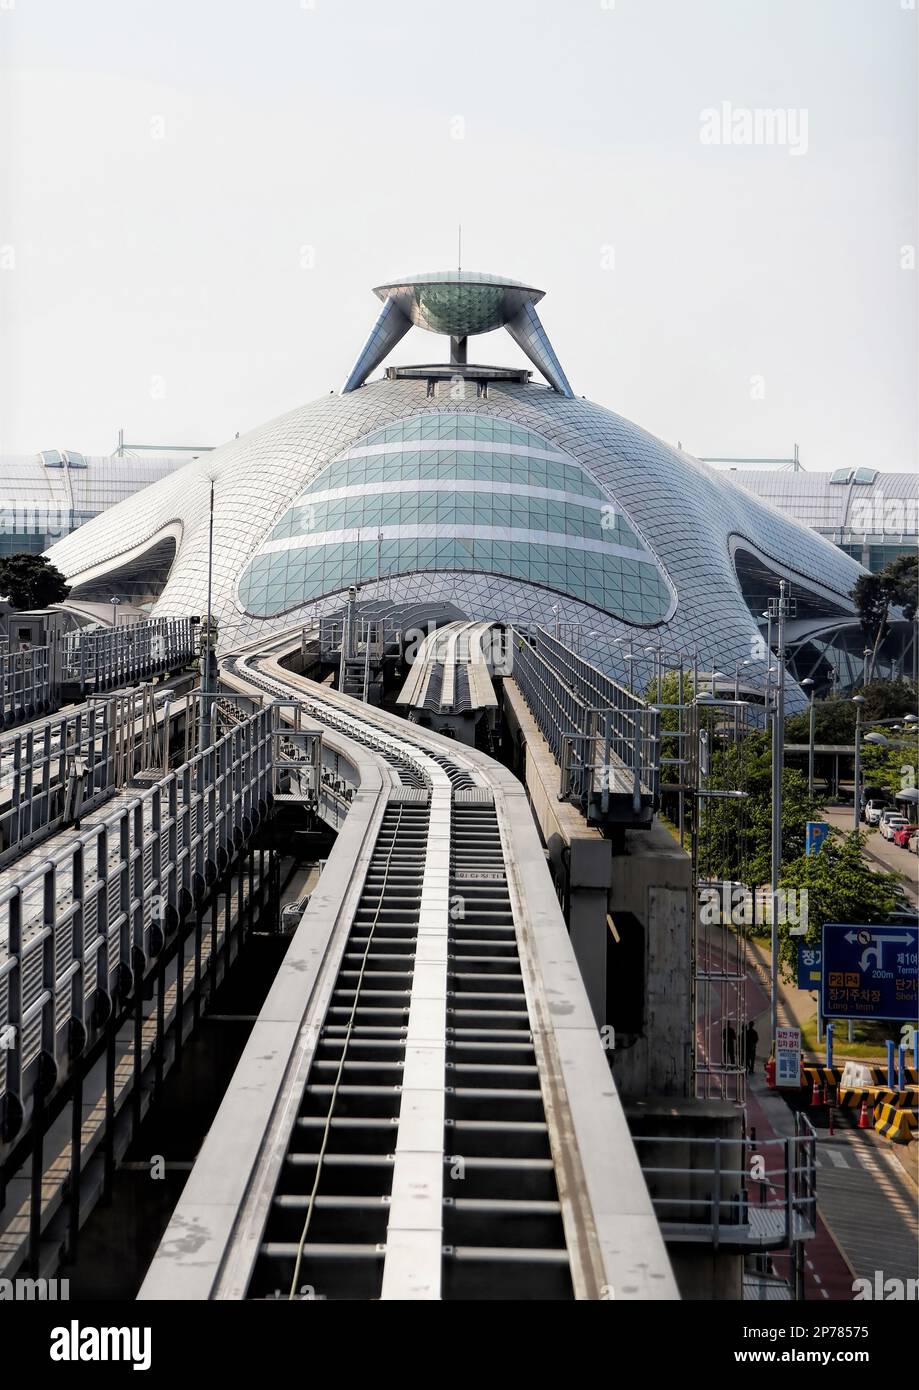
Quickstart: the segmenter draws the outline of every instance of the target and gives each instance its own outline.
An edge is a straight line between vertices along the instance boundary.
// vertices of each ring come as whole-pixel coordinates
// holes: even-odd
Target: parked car
[[[908,823],[894,831],[892,838],[895,845],[902,848],[907,848],[910,837],[919,830],[919,824],[913,823]]]
[[[877,825],[884,810],[895,808],[890,807],[888,802],[875,799],[866,802],[864,813],[864,820],[869,825]]]
[[[919,855],[919,830],[909,838],[908,847],[909,851],[915,854]]]
[[[919,927],[919,909],[912,907],[906,907],[890,912],[885,920],[885,924],[890,926],[911,927]]]
[[[882,836],[888,841],[892,841],[895,832],[898,828],[908,825],[907,819],[901,815],[896,814],[882,818],[879,828]]]

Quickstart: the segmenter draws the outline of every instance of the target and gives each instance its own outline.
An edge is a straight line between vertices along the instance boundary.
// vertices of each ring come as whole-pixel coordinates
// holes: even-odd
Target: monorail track
[[[221,677],[231,690],[306,703],[306,713],[359,772],[360,787],[314,895],[141,1291],[141,1298],[426,1299],[676,1298],[673,1277],[520,783],[491,759],[296,675],[282,664],[299,646],[299,634],[225,660]],[[247,1103],[257,1084],[260,1104]]]

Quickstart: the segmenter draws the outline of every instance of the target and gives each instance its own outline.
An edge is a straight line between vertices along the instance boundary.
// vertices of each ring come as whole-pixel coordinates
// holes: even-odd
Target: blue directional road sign
[[[822,931],[821,1008],[824,1018],[866,1018],[911,1022],[917,1019],[917,950],[919,935],[917,928],[894,925],[824,924]]]
[[[799,989],[812,990],[819,989],[821,981],[821,967],[822,951],[821,947],[799,941],[797,952],[797,984]]]

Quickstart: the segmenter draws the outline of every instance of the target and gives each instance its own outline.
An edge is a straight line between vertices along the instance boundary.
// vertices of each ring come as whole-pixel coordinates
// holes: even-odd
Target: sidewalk
[[[777,1016],[779,1026],[803,1028],[804,1024],[816,1015],[817,1006],[809,991],[784,982],[779,978]],[[770,972],[770,947],[767,939],[748,937],[746,941],[746,950],[748,962],[757,981],[768,999],[771,993]],[[764,1019],[756,1022],[759,1029],[762,1025],[760,1037],[767,1053],[772,1040],[769,1031],[770,1015],[767,1009]]]
[[[820,1300],[844,1301],[853,1299],[853,1269],[826,1223],[822,1207],[820,1175],[817,1182],[818,1206],[816,1235],[805,1246],[804,1298],[808,1301]],[[767,1089],[764,1075],[759,1071],[748,1078],[747,1101],[748,1123],[759,1139],[784,1138],[794,1134],[794,1121],[792,1113],[781,1096]]]

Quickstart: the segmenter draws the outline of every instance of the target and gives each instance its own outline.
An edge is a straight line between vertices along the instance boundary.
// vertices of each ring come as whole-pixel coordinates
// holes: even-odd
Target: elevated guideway
[[[357,779],[340,833],[141,1290],[141,1299],[174,1298],[676,1298],[676,1284],[548,873],[524,789],[515,777],[484,754],[300,677],[286,665],[302,649],[300,632],[223,660],[221,675],[226,688],[283,702],[295,700],[348,760]]]
[[[491,633],[498,630],[490,622],[453,621],[428,635],[420,645],[407,678],[397,698],[397,705],[406,710],[410,720],[467,743],[475,743],[475,726],[482,717],[493,716],[499,704],[489,671],[487,646]]]

